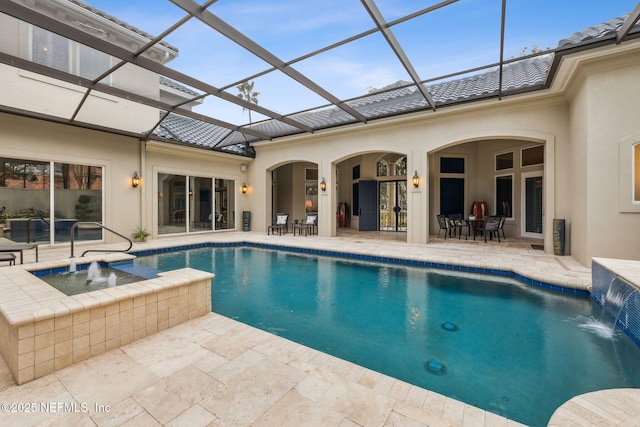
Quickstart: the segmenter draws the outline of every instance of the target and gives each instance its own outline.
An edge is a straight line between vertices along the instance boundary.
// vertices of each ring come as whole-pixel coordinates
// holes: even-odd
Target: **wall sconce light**
[[[413,187],[418,188],[420,183],[420,178],[418,175],[417,170],[416,170],[413,177],[412,178]]]
[[[189,197],[193,197],[193,191],[191,190],[188,192],[189,196]]]
[[[324,177],[323,177],[320,183],[320,189],[324,192],[326,191],[327,185]]]
[[[241,172],[244,172],[242,173],[246,172],[246,168],[247,168],[246,164],[241,164],[240,166]]]
[[[245,182],[242,186],[241,189],[242,194],[246,194],[248,190],[248,188]]]
[[[137,188],[139,186],[140,182],[140,178],[137,173],[135,171],[131,181],[131,184],[133,188]]]

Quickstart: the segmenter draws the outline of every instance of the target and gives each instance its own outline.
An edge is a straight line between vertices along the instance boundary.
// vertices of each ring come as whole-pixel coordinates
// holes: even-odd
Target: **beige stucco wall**
[[[158,184],[157,179],[158,173],[185,175],[204,178],[215,178],[236,181],[235,206],[232,208],[236,211],[235,219],[236,229],[242,229],[241,214],[243,210],[251,211],[250,200],[254,193],[254,187],[246,172],[242,172],[240,165],[247,164],[247,171],[251,168],[250,164],[252,160],[247,158],[176,145],[148,141],[142,145],[142,155],[144,167],[142,173],[143,181],[141,194],[143,198],[141,215],[144,224],[152,233],[152,237],[158,237]],[[249,190],[246,196],[241,193],[241,186],[246,181]]]
[[[0,157],[62,162],[104,167],[103,179],[104,183],[103,205],[104,213],[104,224],[122,234],[127,235],[132,232],[140,217],[140,206],[139,191],[131,187],[131,177],[135,171],[139,171],[138,140],[101,132],[20,117],[14,115],[0,114]],[[122,240],[107,233],[107,242],[118,242]]]
[[[346,129],[322,132],[309,136],[291,138],[279,143],[256,144],[257,157],[252,167],[257,170],[268,170],[289,162],[312,161],[319,165],[319,177],[326,177],[329,190],[320,196],[320,235],[335,235],[335,212],[337,205],[346,194],[333,191],[335,166],[344,160],[370,153],[393,152],[407,154],[407,171],[417,171],[422,178],[420,187],[416,189],[409,183],[409,221],[408,240],[417,243],[426,242],[431,229],[429,225],[434,219],[426,219],[428,213],[436,215],[430,208],[428,193],[428,182],[423,177],[431,177],[430,165],[427,161],[429,154],[446,147],[453,146],[452,151],[468,149],[458,144],[477,141],[478,162],[472,166],[471,171],[490,170],[493,164],[492,157],[496,150],[492,145],[498,140],[544,143],[550,147],[544,168],[553,168],[556,142],[566,144],[568,137],[566,103],[562,98],[554,96],[544,99],[539,94],[501,100],[484,102],[482,108],[477,104],[451,108],[434,113],[423,113],[408,117],[377,121],[366,125],[356,125]],[[555,214],[553,185],[548,185],[545,224],[545,240],[551,243],[551,222]],[[493,174],[486,182],[472,182],[473,192],[493,199]],[[253,210],[262,209],[262,215],[258,215],[256,227],[262,228],[266,227],[270,204],[252,199]],[[268,174],[264,183],[257,183],[255,194],[266,193],[270,182]],[[361,179],[367,179],[367,168],[361,170]],[[554,183],[552,170],[549,174],[550,183]],[[375,162],[362,162],[368,166]]]
[[[620,55],[609,57],[606,61],[586,59],[579,75],[579,84],[571,103],[571,114],[572,146],[571,167],[575,169],[572,177],[574,202],[573,208],[574,224],[572,228],[573,254],[580,262],[587,263],[590,257],[607,257],[640,260],[640,214],[636,212],[620,212],[620,197],[625,197],[619,190],[620,184],[618,171],[621,167],[618,146],[621,140],[640,131],[640,122],[638,114],[640,110],[640,57],[637,53],[626,52]]]

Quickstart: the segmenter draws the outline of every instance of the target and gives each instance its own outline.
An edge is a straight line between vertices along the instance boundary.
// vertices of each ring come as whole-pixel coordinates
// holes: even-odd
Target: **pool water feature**
[[[187,266],[214,273],[216,277],[212,290],[212,310],[221,314],[388,375],[532,426],[545,425],[556,408],[576,395],[600,389],[640,386],[640,348],[617,329],[611,336],[603,336],[583,324],[600,320],[601,309],[586,296],[573,296],[534,287],[506,278],[380,263],[373,263],[244,248],[222,249],[205,248],[140,257],[134,263],[163,270],[171,270]]]
[[[79,265],[71,262],[69,268],[56,272],[34,272],[40,279],[69,296],[93,291],[121,285],[133,283],[145,280],[145,277],[131,273],[122,268],[111,267],[97,262],[93,262],[87,265]]]

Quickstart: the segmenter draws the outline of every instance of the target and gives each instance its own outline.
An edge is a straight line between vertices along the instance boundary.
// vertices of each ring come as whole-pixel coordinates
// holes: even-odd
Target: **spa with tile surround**
[[[43,263],[31,264],[26,268],[16,266],[0,269],[0,290],[5,297],[0,303],[0,351],[17,383],[22,384],[168,328],[210,312],[212,274],[190,269],[185,269],[159,273],[158,277],[134,283],[71,296],[67,296],[31,273],[35,270],[67,268],[69,264],[65,263]],[[131,255],[111,255],[105,258],[88,257],[85,261],[113,262],[131,259]]]

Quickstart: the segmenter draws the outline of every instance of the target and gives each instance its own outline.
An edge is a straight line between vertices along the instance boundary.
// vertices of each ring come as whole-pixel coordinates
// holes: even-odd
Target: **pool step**
[[[145,279],[152,279],[157,277],[158,273],[161,273],[162,271],[155,268],[136,264],[132,263],[124,263],[120,264],[112,264],[108,267],[125,272],[129,274],[144,278]]]

